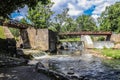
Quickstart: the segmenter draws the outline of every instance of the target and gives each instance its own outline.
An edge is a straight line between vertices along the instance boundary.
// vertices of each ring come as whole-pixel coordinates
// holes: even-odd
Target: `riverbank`
[[[106,59],[120,59],[120,50],[114,49],[88,49],[87,51],[91,53],[95,56],[100,57]]]
[[[87,51],[89,51],[89,52],[94,54],[96,56],[109,59],[120,59],[120,50],[116,49],[91,49]]]
[[[87,49],[87,53],[88,52],[94,56],[104,59],[112,59],[112,57],[106,56],[101,53],[101,51],[94,49]]]

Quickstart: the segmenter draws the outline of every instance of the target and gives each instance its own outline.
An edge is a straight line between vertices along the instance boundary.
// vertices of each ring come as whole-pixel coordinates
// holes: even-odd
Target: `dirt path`
[[[34,67],[32,66],[18,66],[20,67],[6,68],[0,68],[0,80],[51,80],[49,77],[44,74],[36,72]]]

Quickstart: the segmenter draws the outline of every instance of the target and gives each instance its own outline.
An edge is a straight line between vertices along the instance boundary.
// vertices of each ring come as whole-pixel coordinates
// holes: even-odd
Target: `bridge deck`
[[[73,32],[63,33],[59,33],[59,36],[75,36],[88,35],[107,35],[105,36],[110,35],[113,33],[111,32],[106,32],[98,31],[94,32],[88,31],[82,31],[80,32]]]

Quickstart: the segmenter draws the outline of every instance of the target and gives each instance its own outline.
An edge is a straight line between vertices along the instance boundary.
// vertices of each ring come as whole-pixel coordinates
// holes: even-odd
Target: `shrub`
[[[97,41],[105,41],[105,37],[99,37]]]

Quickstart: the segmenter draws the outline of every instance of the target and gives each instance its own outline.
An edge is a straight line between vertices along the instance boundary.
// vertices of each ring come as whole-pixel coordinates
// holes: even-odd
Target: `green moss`
[[[3,27],[0,26],[0,37],[1,39],[5,39],[6,38],[4,34],[4,31]]]

